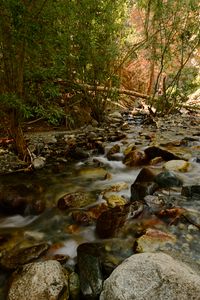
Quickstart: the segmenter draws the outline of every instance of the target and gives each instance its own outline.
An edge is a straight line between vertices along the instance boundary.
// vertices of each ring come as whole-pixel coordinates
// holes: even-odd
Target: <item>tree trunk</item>
[[[23,134],[22,129],[20,125],[19,118],[17,111],[13,109],[11,113],[10,120],[10,133],[15,143],[15,149],[17,153],[19,158],[24,161],[29,162],[30,162],[30,155],[29,155],[25,139]]]

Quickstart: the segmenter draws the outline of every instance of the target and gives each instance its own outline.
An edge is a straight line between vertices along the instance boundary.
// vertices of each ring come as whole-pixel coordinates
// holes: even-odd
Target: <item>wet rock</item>
[[[72,272],[69,276],[69,289],[70,299],[73,300],[79,300],[80,298],[80,282],[78,274],[74,272]]]
[[[138,201],[143,200],[145,196],[150,195],[152,195],[156,190],[158,186],[157,185],[154,181],[154,179],[156,175],[154,171],[149,168],[143,168],[138,175],[135,181],[131,186],[131,201]]]
[[[75,222],[82,225],[89,225],[99,218],[99,217],[104,211],[108,210],[108,208],[107,204],[103,203],[100,204],[89,208],[88,207],[87,211],[76,211],[72,213],[72,216]]]
[[[147,158],[149,161],[155,158],[156,157],[162,157],[162,159],[166,161],[173,160],[178,160],[181,158],[176,155],[164,149],[160,148],[156,146],[151,146],[144,150],[145,153]]]
[[[1,268],[9,270],[13,270],[19,267],[36,259],[46,252],[49,247],[50,246],[46,243],[41,243],[33,245],[32,245],[25,247],[20,247],[20,245],[17,246],[8,251],[2,253],[2,255],[0,259],[0,264]]]
[[[40,169],[44,167],[46,163],[46,158],[42,157],[37,157],[33,159],[32,164],[35,169]]]
[[[10,185],[2,187],[0,191],[0,209],[2,213],[11,215],[14,214],[23,214],[26,208],[33,200],[33,190],[25,185],[23,184],[20,184],[16,185]]]
[[[116,122],[121,122],[123,119],[122,114],[120,112],[116,111],[114,112],[110,114],[109,113],[109,118],[112,122],[112,120]]]
[[[163,250],[165,246],[171,244],[173,245],[176,241],[176,237],[173,235],[162,231],[149,228],[149,229],[146,230],[146,233],[136,240],[136,251],[139,252],[154,252],[162,249]]]
[[[124,155],[126,156],[131,152],[137,149],[136,148],[136,147],[134,143],[130,144],[128,146],[124,151]]]
[[[109,188],[104,189],[102,193],[105,194],[103,193],[110,192],[119,192],[128,188],[128,184],[125,182],[120,182],[118,183],[117,183],[108,187]]]
[[[32,263],[26,265],[22,268],[13,273],[7,298],[9,300],[42,300],[46,300],[53,299],[51,300],[69,299],[68,285],[68,281],[65,274],[64,270],[60,264],[60,263],[54,260],[48,260],[48,261]]]
[[[59,199],[57,203],[57,207],[62,210],[73,208],[79,208],[84,207],[94,202],[96,200],[92,198],[90,193],[84,192],[75,192],[73,193],[68,193],[63,196]]]
[[[122,124],[121,129],[122,130],[124,130],[125,131],[130,129],[129,124],[126,122]]]
[[[89,158],[90,155],[88,151],[76,146],[75,147],[71,147],[71,149],[67,152],[67,156],[69,156],[74,159],[76,160],[80,160]]]
[[[152,165],[156,165],[160,163],[163,163],[163,158],[161,157],[157,157],[153,158],[152,160],[150,160],[149,164]]]
[[[168,171],[164,171],[155,176],[154,181],[160,186],[158,187],[164,188],[177,187],[181,187],[183,185],[183,181],[179,178],[172,172]]]
[[[188,172],[191,167],[191,164],[188,162],[184,160],[171,160],[169,161],[164,164],[164,168],[169,171],[173,171]]]
[[[84,168],[80,170],[79,175],[84,178],[87,179],[104,179],[105,175],[106,177],[107,172],[104,168],[98,167],[94,168],[88,167],[89,168]]]
[[[133,253],[133,246],[135,241],[134,238],[130,237],[127,239],[126,237],[125,239],[121,238],[110,239],[102,241],[104,248],[105,249],[101,249],[101,259],[103,271],[104,276],[108,277],[114,269],[128,257],[130,257]]]
[[[146,156],[144,152],[137,150],[132,150],[134,151],[130,151],[127,155],[126,154],[123,160],[123,163],[128,166],[130,167],[139,166],[140,166],[146,163],[147,162],[146,160]]]
[[[102,238],[107,238],[115,236],[118,232],[121,227],[122,227],[126,220],[129,209],[126,205],[122,206],[117,206],[106,211],[101,214],[97,220],[96,225],[96,231],[99,237]]]
[[[126,136],[127,135],[121,132],[117,132],[113,134],[108,136],[107,140],[111,142],[116,142],[121,140],[125,138]]]
[[[153,195],[148,195],[144,197],[144,201],[146,205],[147,205],[150,210],[150,212],[155,213],[159,212],[159,211],[165,207],[165,201],[157,196]]]
[[[100,251],[99,245],[92,243],[86,243],[80,245],[77,250],[77,257],[79,273],[81,286],[81,291],[83,295],[86,299],[98,299],[100,293],[101,293],[103,282],[102,270],[101,266],[100,257]]]
[[[186,197],[192,197],[190,198],[196,197],[194,198],[200,197],[200,185],[192,185],[190,186],[183,186],[181,192],[182,195]]]
[[[72,215],[73,220],[78,224],[86,226],[91,225],[93,222],[93,220],[89,212],[77,211],[78,212],[73,212]]]
[[[104,194],[103,198],[107,201],[109,207],[113,207],[117,206],[124,205],[127,203],[126,198],[125,200],[122,196],[115,194]]]
[[[141,254],[137,254],[133,255],[127,259],[113,271],[109,278],[104,283],[103,290],[100,296],[100,300],[115,300],[122,299],[126,300],[153,299],[163,300],[174,299],[180,299],[184,300],[191,299],[199,299],[200,289],[200,276],[187,265],[174,259],[169,255],[162,253],[145,253]]]
[[[118,153],[119,151],[120,153],[120,146],[117,144],[116,144],[112,147],[111,148],[108,152],[107,155],[106,155],[109,160],[115,160],[115,158],[114,154]]]

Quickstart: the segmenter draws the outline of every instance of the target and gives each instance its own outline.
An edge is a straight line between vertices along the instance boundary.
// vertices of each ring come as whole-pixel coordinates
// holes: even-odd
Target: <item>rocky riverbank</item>
[[[171,118],[154,119],[139,111],[134,114],[126,111],[112,114],[109,122],[101,127],[89,125],[75,131],[67,132],[55,132],[27,134],[27,141],[32,157],[32,165],[28,166],[5,157],[12,155],[12,142],[2,145],[1,164],[3,176],[0,177],[0,206],[1,210],[0,231],[1,270],[0,274],[3,282],[2,297],[15,300],[42,299],[141,299],[199,299],[200,265],[199,247],[200,229],[200,162],[199,152],[200,142],[198,114],[177,115]]]

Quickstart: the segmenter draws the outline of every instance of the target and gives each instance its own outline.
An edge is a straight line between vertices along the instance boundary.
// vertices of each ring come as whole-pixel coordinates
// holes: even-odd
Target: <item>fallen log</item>
[[[86,84],[82,84],[79,86],[84,88],[83,89],[91,91],[108,92],[106,91],[116,92],[120,94],[124,94],[140,98],[145,99],[150,99],[150,96],[145,94],[140,93],[133,90],[122,89],[113,87],[109,87],[99,86],[94,86]]]
[[[129,90],[120,88],[113,87],[99,86],[93,86],[93,85],[77,83],[77,89],[80,89],[90,91],[109,92],[107,91],[115,92],[119,94],[123,94],[135,97],[141,98],[147,100],[151,98],[150,96],[133,90]],[[63,80],[57,80],[56,83],[64,86],[69,84],[69,83]]]

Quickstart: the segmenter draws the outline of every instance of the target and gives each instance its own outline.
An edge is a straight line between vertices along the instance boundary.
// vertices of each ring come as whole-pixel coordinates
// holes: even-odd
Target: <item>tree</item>
[[[147,42],[145,46],[147,56],[149,57],[150,65],[149,83],[147,93],[151,95],[150,108],[153,106],[162,113],[168,112],[178,105],[180,101],[184,101],[187,97],[186,96],[182,97],[181,85],[180,84],[183,71],[191,60],[200,43],[200,31],[199,8],[199,1],[195,0],[179,0],[175,1],[169,0],[138,0],[136,2],[143,16],[143,34],[146,38]]]
[[[27,66],[29,66],[33,57],[35,42],[40,34],[41,28],[44,27],[45,18],[43,13],[47,4],[47,1],[43,1],[35,0],[31,1],[21,0],[2,0],[0,4],[0,56],[1,78],[3,83],[1,87],[1,106],[6,109],[6,113],[9,114],[10,128],[10,132],[15,142],[16,150],[22,160],[29,160],[29,156],[24,137],[21,129],[20,120],[22,115],[28,112],[25,101],[24,84],[25,73],[27,70]]]

